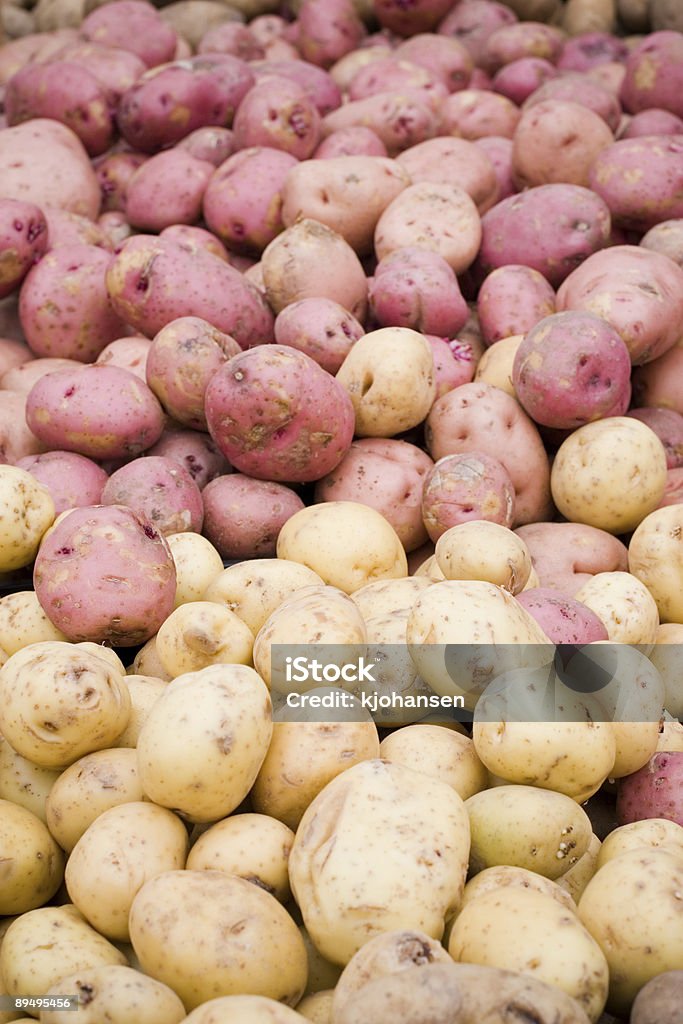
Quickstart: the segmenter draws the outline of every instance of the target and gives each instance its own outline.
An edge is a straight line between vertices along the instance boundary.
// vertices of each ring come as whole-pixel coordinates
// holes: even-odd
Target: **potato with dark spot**
[[[169,987],[128,967],[113,965],[106,965],[83,969],[61,980],[47,992],[59,998],[65,991],[77,995],[79,1024],[95,1024],[104,1019],[110,1024],[128,1024],[133,1020],[138,1024],[179,1024],[185,1017],[185,1010],[181,1001]],[[42,1011],[46,1024],[68,1024],[71,1018],[64,1017],[70,1010],[48,1009]]]
[[[128,507],[144,520],[148,520],[163,536],[186,531],[201,532],[204,514],[201,492],[186,469],[173,460],[159,456],[150,456],[133,460],[114,472],[106,482],[101,495],[100,505],[120,505]]]
[[[221,870],[249,881],[275,896],[281,903],[287,903],[291,895],[288,874],[288,860],[294,838],[294,832],[280,821],[264,814],[245,813],[232,815],[214,825],[201,835],[192,847],[186,865],[188,870]]]
[[[3,881],[0,897],[0,910],[3,916],[21,914],[41,906],[51,899],[61,884],[63,876],[63,853],[42,821],[27,809],[3,798],[0,802],[0,859]]]
[[[34,263],[38,261],[47,248],[47,224],[43,211],[34,204],[5,198],[0,201],[0,299],[9,294],[19,285]]]
[[[42,537],[55,520],[55,506],[49,490],[25,470],[13,466],[1,465],[0,470],[0,571],[8,572],[28,566],[36,556]]]

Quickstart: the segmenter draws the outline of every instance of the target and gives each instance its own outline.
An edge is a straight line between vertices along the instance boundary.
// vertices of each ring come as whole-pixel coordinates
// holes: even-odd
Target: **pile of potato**
[[[0,879],[0,1020],[126,1024],[615,1024],[680,1024],[683,995],[683,453],[683,26],[680,4],[661,0],[234,0],[179,0],[168,5],[140,0],[6,0],[0,14],[9,41],[0,46]],[[312,680],[293,682],[276,656],[281,644],[341,666],[365,656],[379,666],[372,714],[351,679],[344,683],[349,715],[305,714],[287,699],[311,696]],[[380,700],[436,697],[437,711],[412,714]],[[331,701],[341,692],[325,682],[312,696]],[[441,713],[460,702],[467,725]]]

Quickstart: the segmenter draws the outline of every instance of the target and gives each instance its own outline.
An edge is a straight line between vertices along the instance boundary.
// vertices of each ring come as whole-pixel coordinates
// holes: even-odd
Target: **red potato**
[[[214,170],[213,164],[198,160],[185,150],[175,148],[152,156],[135,173],[129,182],[126,194],[125,214],[129,223],[134,227],[144,231],[157,232],[176,224],[193,224],[200,218],[204,194]]]
[[[400,59],[407,60],[428,70],[445,86],[449,93],[458,91],[468,86],[474,67],[474,63],[470,54],[466,47],[456,39],[430,33],[422,33],[413,36],[400,44],[394,51]]]
[[[448,12],[452,5],[452,0],[416,0],[412,3],[406,4],[401,0],[373,0],[373,10],[376,18],[383,27],[396,35],[403,37],[411,37],[417,34],[433,31]]]
[[[377,156],[384,157],[388,156],[386,147],[377,134],[371,129],[360,125],[338,130],[328,135],[318,146],[313,155],[313,159],[326,159],[344,156]]]
[[[285,307],[276,317],[274,331],[276,343],[297,349],[313,359],[330,374],[336,374],[354,343],[365,333],[363,327],[347,310],[332,300],[314,297],[295,302]]]
[[[250,30],[256,39],[264,45],[274,41],[282,37],[288,25],[284,18],[276,14],[264,14],[256,17],[250,22],[249,26]]]
[[[539,271],[556,288],[578,265],[609,243],[611,224],[609,210],[604,201],[584,187],[565,184],[552,184],[529,189],[500,202],[482,217],[482,242],[477,264],[482,273],[511,264],[520,264]],[[552,220],[553,232],[546,227]]]
[[[614,143],[613,135],[603,118],[581,104],[564,100],[547,100],[533,105],[526,105],[513,137],[513,176],[519,188],[556,183],[566,183],[587,187],[592,166],[601,153]]]
[[[253,68],[259,81],[263,77],[275,76],[288,79],[302,88],[314,103],[322,118],[342,104],[342,96],[339,86],[327,71],[305,61],[293,57],[292,59],[268,59],[254,64]]]
[[[639,244],[645,248],[667,256],[683,269],[683,218],[680,219],[662,222],[649,230],[641,239]]]
[[[638,366],[633,372],[634,405],[671,409],[683,415],[683,388],[680,384],[683,380],[683,346],[679,342],[670,348],[661,356],[643,366]]]
[[[204,54],[150,69],[123,95],[117,110],[117,123],[122,136],[135,149],[148,153],[173,146],[199,128],[206,127],[230,128],[237,109],[255,81],[253,72],[245,62],[226,54]]]
[[[98,219],[97,224],[102,230],[109,243],[109,247],[113,250],[118,248],[132,233],[132,229],[125,218],[123,213],[115,211],[109,211],[100,215]]]
[[[608,633],[604,624],[594,612],[579,601],[549,588],[534,587],[517,594],[516,598],[525,610],[536,620],[552,643],[579,645],[608,640]]]
[[[17,465],[31,474],[49,490],[54,503],[56,515],[73,508],[100,504],[104,487],[108,479],[107,473],[92,460],[68,451],[51,451],[43,454],[28,456],[18,460]]]
[[[229,334],[243,347],[272,340],[273,316],[261,294],[236,270],[222,260],[204,252],[190,253],[176,242],[147,235],[137,235],[126,241],[112,261],[106,275],[106,284],[113,310],[132,327],[148,337],[152,337],[171,321],[187,315],[199,316],[224,333]]]
[[[683,332],[683,270],[665,256],[636,246],[623,245],[612,247],[590,257],[568,277],[557,293],[557,310],[584,310],[602,317],[616,329],[626,344],[635,365],[646,363],[662,355],[679,341]],[[660,404],[648,401],[640,404]]]
[[[112,255],[99,247],[87,245],[61,246],[49,252],[29,273],[22,284],[19,301],[20,320],[29,346],[36,355],[69,358],[86,363],[95,359],[107,343],[125,334],[125,325],[110,306],[104,277],[111,263]]]
[[[510,475],[499,460],[482,452],[472,451],[465,453],[447,455],[438,460],[425,478],[422,499],[422,517],[430,538],[434,543],[450,528],[464,522],[486,520],[510,528],[515,520],[515,490]]]
[[[201,492],[188,472],[177,461],[159,456],[149,456],[135,459],[114,472],[107,480],[103,489],[100,503],[104,505],[126,506],[131,509],[142,519],[146,519],[164,536],[181,532],[201,532],[204,513]]]
[[[132,373],[115,366],[93,364],[59,370],[44,376],[34,385],[27,398],[26,419],[29,427],[43,443],[54,449],[73,451],[92,458],[107,459],[136,456],[156,442],[161,435],[164,423],[162,408],[148,387]]]
[[[639,112],[629,119],[624,130],[619,135],[620,140],[655,135],[683,135],[683,119],[665,110],[654,108]]]
[[[617,97],[604,86],[582,74],[569,72],[544,84],[528,98],[524,106],[525,111],[545,101],[569,101],[586,107],[602,118],[613,133],[617,131],[621,123],[622,111]]]
[[[584,312],[564,312],[547,317],[531,328],[522,341],[514,358],[512,381],[518,400],[537,424],[557,429],[573,429],[603,417],[624,415],[629,405],[631,394],[630,378],[631,362],[629,351],[616,330],[598,316]]]
[[[468,140],[451,137],[438,137],[413,146],[399,154],[397,161],[407,172],[413,183],[428,182],[439,184],[455,185],[468,193],[474,201],[480,213],[484,212],[498,201],[499,195],[498,182],[492,162],[480,148]]]
[[[197,48],[197,53],[226,53],[246,61],[264,59],[265,49],[262,41],[258,39],[249,26],[234,22],[224,22],[213,26],[203,35]]]
[[[484,136],[473,141],[488,156],[492,164],[498,185],[497,197],[496,202],[500,202],[517,192],[512,173],[512,153],[513,145],[511,139],[500,136]]]
[[[630,52],[625,63],[625,75],[621,88],[620,97],[625,110],[632,114],[655,107],[668,111],[683,118],[683,34],[673,31],[659,31],[646,36]]]
[[[678,467],[667,471],[667,479],[664,494],[660,502],[658,507],[664,507],[670,505],[683,503],[683,467]]]
[[[98,356],[96,362],[102,365],[114,365],[133,373],[146,383],[146,364],[152,342],[144,336],[129,336],[117,339],[107,345]]]
[[[379,93],[409,91],[418,94],[423,94],[425,101],[437,111],[448,93],[446,87],[441,80],[427,69],[406,59],[401,60],[393,54],[384,59],[380,58],[360,68],[351,81],[348,92],[349,99],[353,101],[362,100]]]
[[[32,266],[39,260],[46,250],[48,240],[46,219],[41,209],[34,204],[10,199],[0,198],[0,298],[4,298],[18,287]]]
[[[57,358],[33,358],[20,365],[12,368],[5,373],[0,381],[0,385],[4,390],[20,392],[27,395],[38,380],[46,374],[54,372],[59,369],[74,368],[83,365],[76,360]]]
[[[31,33],[22,37],[8,40],[0,48],[0,86],[5,84],[16,72],[29,63],[34,62],[41,62],[60,50],[67,44],[77,42],[79,38],[77,30],[73,28],[55,29],[57,30]]]
[[[91,156],[102,154],[110,147],[114,139],[114,121],[105,90],[98,79],[82,65],[64,60],[40,65],[31,63],[13,76],[5,86],[4,105],[8,126],[16,126],[36,118],[50,118],[62,123],[73,130]]]
[[[115,108],[123,94],[146,70],[146,64],[133,53],[124,49],[109,47],[91,43],[74,42],[68,44],[51,57],[50,61],[66,61],[77,64],[90,72],[97,80],[104,90],[110,108]]]
[[[620,780],[618,785],[616,810],[618,824],[623,825],[649,818],[667,819],[683,826],[683,803],[681,798],[683,775],[683,751],[661,751],[654,754],[644,766],[634,773]]]
[[[274,76],[263,78],[249,91],[237,109],[233,124],[236,146],[240,149],[251,147],[268,147],[282,151],[299,160],[309,159],[321,138],[321,125],[320,116],[314,103],[302,87],[285,78]]]
[[[590,170],[589,180],[591,189],[602,197],[610,209],[613,221],[619,227],[642,232],[665,220],[683,218],[683,134],[672,136],[653,136],[617,141],[599,153]]]
[[[624,40],[605,32],[596,31],[582,34],[566,40],[556,66],[562,70],[582,72],[605,63],[624,61],[628,55],[628,47]]]
[[[365,99],[348,102],[324,117],[322,128],[323,137],[344,128],[359,126],[368,127],[376,133],[385,146],[390,156],[394,156],[402,151],[437,135],[438,129],[438,118],[423,93],[405,91],[401,93],[378,93]]]
[[[524,57],[532,56],[544,58],[552,63],[556,63],[562,51],[565,35],[560,29],[540,22],[524,21],[499,28],[488,36],[480,61],[482,67],[489,72],[495,72],[505,65]]]
[[[240,351],[239,343],[199,317],[184,317],[170,322],[157,333],[151,345],[146,362],[146,382],[169,415],[177,422],[192,429],[207,430],[204,402],[206,389],[211,378],[226,361]]]
[[[358,254],[366,254],[372,251],[374,234],[380,217],[393,200],[410,184],[409,174],[395,161],[380,157],[348,156],[334,159],[302,161],[287,173],[282,190],[282,221],[287,228],[302,218],[315,220],[338,232]]]
[[[33,203],[41,207],[48,204],[95,219],[100,208],[100,189],[84,148],[78,137],[65,124],[46,118],[37,118],[15,127],[3,129],[0,156],[0,196]]]
[[[306,482],[319,479],[336,467],[349,449],[353,437],[355,417],[352,402],[343,387],[304,353],[278,344],[256,348],[233,357],[214,375],[207,389],[205,407],[209,431],[224,455],[238,471],[257,478],[281,482]]]
[[[207,485],[202,493],[205,513],[203,532],[224,559],[240,559],[275,557],[277,536],[285,522],[304,507],[303,501],[292,489],[282,484],[234,473],[216,478]]]
[[[297,48],[305,61],[327,69],[347,53],[355,49],[367,33],[366,29],[351,0],[304,0],[299,10],[298,20]]]
[[[121,646],[135,646],[152,637],[174,608],[176,573],[171,552],[163,536],[146,520],[125,507],[101,505],[74,510],[58,523],[43,540],[34,567],[34,587],[40,604],[50,621],[72,641],[107,642]]]
[[[541,587],[560,591],[572,598],[592,576],[605,572],[626,572],[628,568],[628,552],[624,544],[615,537],[600,529],[586,525],[563,522],[537,522],[520,527],[516,531],[529,550]]]
[[[498,29],[517,22],[517,15],[507,6],[494,0],[468,0],[468,3],[456,3],[438,26],[438,33],[458,40],[468,51],[478,66],[483,56],[488,38]]]
[[[210,231],[193,225],[173,224],[161,231],[160,237],[170,240],[176,243],[188,253],[205,252],[225,262],[230,262],[229,253],[220,240]]]
[[[219,126],[204,126],[193,131],[178,142],[177,146],[187,151],[198,160],[207,161],[217,167],[221,165],[235,150],[234,134],[230,129]]]
[[[557,77],[558,71],[551,62],[543,58],[531,56],[519,59],[504,66],[496,73],[492,81],[494,91],[504,96],[516,105],[520,106],[545,83]]]
[[[477,88],[471,87],[448,97],[441,107],[440,129],[442,133],[449,134],[474,141],[482,137],[491,136],[513,137],[521,115],[519,108],[504,96]]]
[[[537,429],[518,403],[504,391],[489,385],[474,382],[455,389],[434,403],[426,422],[425,435],[430,456],[436,461],[448,455],[478,452],[499,459],[508,473],[515,489],[515,526],[547,519],[551,511],[550,486],[550,469],[547,456]]]
[[[344,56],[331,67],[328,74],[333,80],[342,94],[347,94],[352,80],[360,69],[368,64],[391,56],[395,49],[390,43],[388,36],[378,35],[366,39],[363,46]]]
[[[83,216],[54,207],[43,205],[43,213],[47,226],[47,249],[51,250],[66,245],[94,245],[109,251],[113,249],[110,239],[100,225]]]
[[[487,345],[514,335],[525,334],[541,320],[555,313],[555,292],[544,276],[538,271],[523,265],[508,264],[492,271],[485,279],[478,293],[477,306],[483,339]]]
[[[159,440],[145,452],[149,456],[162,456],[177,462],[184,467],[201,491],[212,479],[230,472],[229,464],[207,433],[183,429],[173,425],[166,426]]]
[[[422,333],[454,337],[467,321],[470,312],[460,290],[457,279],[450,265],[437,253],[414,247],[407,247],[395,250],[379,261],[368,291],[370,310],[376,322],[382,327],[390,326],[407,327]]]
[[[315,500],[319,502],[334,501],[350,501],[367,505],[381,513],[394,529],[407,552],[415,550],[427,542],[427,533],[423,524],[421,506],[423,486],[426,478],[433,466],[432,460],[420,449],[403,441],[392,439],[364,438],[353,443],[345,456],[336,468],[316,483]]]
[[[683,415],[672,409],[666,409],[654,407],[631,408],[627,415],[640,420],[652,429],[658,436],[665,448],[668,469],[683,467]]]
[[[426,335],[431,347],[434,360],[434,373],[436,384],[436,400],[462,384],[472,382],[474,375],[477,361],[471,345],[467,343],[431,335]]]
[[[26,421],[26,393],[5,390],[0,391],[0,463],[15,464],[23,458],[44,452],[46,447],[32,431]]]
[[[606,63],[590,69],[586,73],[587,76],[602,85],[620,99],[620,90],[625,74],[625,65],[622,63]]]
[[[32,360],[33,355],[27,345],[20,341],[12,339],[0,337],[0,389],[3,385],[4,377],[16,368]]]
[[[136,172],[148,158],[146,154],[128,151],[106,155],[99,160],[95,162],[94,166],[101,193],[101,210],[125,212],[127,189],[130,181]]]
[[[260,252],[283,230],[282,209],[282,194],[287,175],[299,163],[293,155],[271,147],[255,146],[240,151],[229,157],[212,175],[204,195],[203,212],[207,226],[229,246],[238,251]]]
[[[379,219],[375,233],[375,253],[380,260],[396,250],[410,246],[426,249],[442,256],[456,274],[466,271],[475,258],[481,242],[481,221],[475,203],[464,190],[454,186],[422,182],[405,188],[385,210]]]
[[[92,11],[81,24],[80,32],[86,40],[106,46],[127,50],[137,55],[149,68],[173,59],[177,43],[177,35],[170,25],[163,21],[155,8],[144,0],[116,0]]]

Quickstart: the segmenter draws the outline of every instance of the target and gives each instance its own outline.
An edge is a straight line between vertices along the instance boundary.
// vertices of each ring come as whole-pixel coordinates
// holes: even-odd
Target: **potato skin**
[[[321,134],[321,118],[314,101],[303,87],[290,79],[276,75],[272,77],[265,76],[249,90],[237,109],[233,125],[235,139],[238,149],[265,146],[287,153],[299,160],[305,160],[312,156],[320,140]]]
[[[55,519],[55,506],[49,490],[26,471],[17,467],[2,465],[0,469],[0,571],[8,572],[28,566],[36,556],[42,537]]]
[[[379,262],[369,286],[369,297],[371,314],[381,327],[403,327],[441,338],[454,338],[467,321],[469,310],[460,290],[455,274],[444,258],[435,252],[412,245],[393,250]]]
[[[477,308],[484,340],[487,345],[515,335],[526,334],[540,321],[555,313],[555,293],[547,280],[537,270],[521,265],[510,264],[494,270],[486,277],[480,288],[477,299]]]
[[[184,1020],[184,1024],[300,1024],[305,1019],[300,1013],[277,1001],[264,996],[248,995],[231,995],[208,1000],[192,1011]]]
[[[325,116],[322,125],[323,138],[334,132],[350,127],[364,126],[373,130],[385,146],[389,156],[393,157],[414,145],[436,136],[439,129],[438,117],[424,93],[416,93],[409,89],[402,92],[381,92],[362,99],[349,101]]]
[[[498,460],[484,453],[472,452],[445,456],[437,461],[425,478],[422,496],[422,513],[424,523],[431,540],[435,542],[451,527],[471,519],[492,521],[511,528],[515,513],[515,491],[509,474]]]
[[[680,1003],[681,987],[683,983],[683,970],[672,970],[664,972],[651,980],[641,989],[632,1006],[630,1019],[633,1024],[675,1024],[675,1018],[679,1010]]]
[[[255,480],[242,474],[232,473],[215,479],[209,483],[202,493],[204,508],[204,532],[224,559],[240,559],[273,556],[275,552],[277,537],[288,518],[304,507],[303,501],[293,490],[281,484],[263,480]]]
[[[287,305],[277,316],[274,330],[276,343],[300,350],[314,359],[323,369],[332,374],[336,374],[354,343],[365,333],[361,324],[338,303],[326,298],[310,297]]]
[[[174,460],[158,456],[150,456],[134,460],[114,472],[107,481],[101,494],[101,505],[122,505],[132,509],[142,520],[148,520],[164,536],[189,530],[199,533],[202,528],[204,513],[201,493],[187,470]]]
[[[40,259],[47,247],[47,223],[42,210],[33,203],[27,203],[4,197],[0,202],[0,298],[7,296],[19,285],[34,263]]]
[[[573,597],[581,586],[597,573],[605,571],[626,571],[628,567],[628,553],[624,544],[608,532],[586,524],[538,522],[519,527],[518,532],[530,549],[534,567],[538,575],[541,586],[559,590]]]
[[[0,852],[3,864],[3,887],[0,899],[0,909],[3,915],[21,914],[41,906],[52,897],[60,885],[63,877],[63,854],[43,822],[28,810],[4,799],[0,801]]]
[[[601,116],[586,106],[570,99],[550,99],[526,105],[513,136],[513,176],[519,188],[560,182],[589,187],[590,169],[603,151],[613,143],[613,134]],[[562,159],[558,161],[558,153],[562,153]]]
[[[204,193],[214,170],[214,164],[199,160],[182,148],[175,148],[155,155],[148,160],[134,173],[127,187],[125,210],[127,220],[134,227],[142,231],[157,232],[177,224],[193,225],[200,217]]]
[[[185,1010],[181,1001],[170,988],[136,970],[118,965],[89,967],[61,980],[47,994],[59,995],[67,991],[79,996],[78,1013],[82,1024],[95,1024],[104,1017],[109,1019],[110,1024],[124,1024],[133,1019],[139,1024],[178,1024],[185,1019]],[[46,1024],[64,1024],[66,1010],[42,1010]]]
[[[630,113],[652,108],[668,110],[678,116],[683,116],[683,103],[681,99],[681,56],[683,49],[680,32],[663,30],[651,33],[638,43],[630,52],[625,63],[626,71],[621,88],[620,97],[625,109]]]
[[[625,229],[643,232],[668,219],[679,219],[683,217],[683,200],[680,195],[680,165],[683,158],[683,123],[679,134],[667,135],[651,132],[644,138],[626,138],[615,142],[599,153],[591,168],[589,176],[590,186],[608,204],[614,224]]]

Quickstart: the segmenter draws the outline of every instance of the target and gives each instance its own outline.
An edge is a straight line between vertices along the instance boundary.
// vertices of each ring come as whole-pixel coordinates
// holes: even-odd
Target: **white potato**
[[[85,969],[61,979],[47,994],[57,996],[65,993],[78,996],[79,1002],[77,1016],[79,1024],[129,1024],[133,1021],[137,1024],[178,1024],[185,1019],[185,1010],[179,998],[170,988],[132,968],[118,965],[107,965]],[[67,1024],[75,1018],[73,1012],[68,1010],[50,1009],[41,1011],[41,1024]]]
[[[7,800],[27,809],[46,824],[46,800],[55,782],[61,774],[60,770],[40,767],[23,757],[14,750],[4,737],[0,733],[0,799]]]
[[[308,961],[308,978],[306,986],[306,995],[325,990],[334,990],[337,984],[342,971],[341,966],[331,963],[322,956],[313,943],[304,925],[300,924],[299,930],[306,949]]]
[[[603,867],[609,860],[631,850],[646,848],[663,848],[683,858],[683,827],[670,819],[652,818],[630,823],[614,829],[603,842],[597,860],[597,868]]]
[[[124,678],[129,692],[131,703],[131,711],[127,727],[117,740],[117,746],[121,748],[136,748],[140,731],[153,705],[164,690],[167,684],[164,680],[150,676],[131,674]]]
[[[438,565],[447,580],[477,580],[491,583],[501,587],[514,595],[520,592],[527,583],[532,567],[530,554],[524,541],[510,530],[498,524],[484,520],[474,520],[451,527],[437,541],[435,555]]]
[[[683,686],[680,682],[683,678],[683,624],[675,623],[666,623],[658,626],[655,638],[655,645],[649,654],[649,658],[662,677],[665,688],[665,708],[670,715],[677,719],[683,718]]]
[[[195,672],[212,665],[227,664],[250,664],[253,645],[253,635],[250,629],[236,614],[225,607],[209,601],[193,601],[181,605],[172,612],[160,627],[156,635],[156,652],[165,671],[174,678],[185,673]]]
[[[21,914],[39,907],[53,896],[62,882],[64,861],[62,852],[43,822],[28,810],[2,798],[0,807],[0,916]]]
[[[486,788],[488,784],[488,773],[478,756],[472,740],[452,730],[436,725],[417,723],[397,730],[386,736],[380,745],[380,756],[385,759],[442,780],[450,785],[463,800]]]
[[[252,995],[233,995],[208,1000],[191,1012],[181,1024],[301,1024],[305,1019],[300,1013],[270,998]]]
[[[477,364],[474,379],[501,389],[514,398],[517,397],[513,382],[512,375],[514,360],[518,349],[525,335],[512,335],[496,342],[487,349]]]
[[[595,575],[584,584],[573,597],[584,604],[599,617],[604,624],[610,641],[629,644],[651,644],[655,642],[659,620],[658,610],[655,601],[645,585],[628,572],[602,572]]]
[[[431,581],[425,577],[409,576],[402,579],[379,580],[365,585],[351,594],[351,598],[358,607],[362,616],[366,620],[387,616],[396,613],[410,610],[420,593],[430,585]]]
[[[27,471],[11,465],[0,465],[0,572],[7,572],[22,568],[30,564],[36,556],[42,537],[55,520],[55,508],[49,490]]]
[[[333,990],[325,990],[306,996],[297,1006],[297,1011],[303,1018],[316,1024],[333,1024],[332,1007],[334,994]]]
[[[683,561],[681,557],[681,545],[683,541],[683,504],[674,504],[653,511],[641,520],[631,539],[629,546],[629,571],[647,587],[657,604],[660,620],[664,623],[683,623]]]
[[[586,851],[573,866],[556,880],[556,884],[572,898],[573,902],[577,904],[586,886],[597,870],[597,863],[601,846],[601,842],[597,835],[593,834],[590,840]]]
[[[130,674],[135,674],[155,677],[167,682],[171,681],[172,677],[164,668],[159,657],[156,645],[156,635],[148,640],[137,653],[132,664],[126,671]]]
[[[35,591],[22,591],[10,594],[0,600],[0,647],[9,656],[28,645],[44,641],[65,641],[66,637],[48,619],[38,601]]]
[[[473,876],[466,884],[462,904],[463,908],[470,902],[487,893],[510,887],[515,887],[542,893],[552,898],[563,908],[576,912],[576,906],[570,895],[557,883],[536,872],[516,866],[506,865],[498,865],[484,870]]]
[[[301,563],[283,558],[267,558],[240,562],[223,570],[210,584],[202,596],[203,600],[222,604],[244,621],[255,635],[278,606],[300,589],[304,587],[323,584],[321,577],[311,569]]]
[[[223,570],[223,561],[219,553],[209,540],[197,533],[191,532],[178,532],[170,535],[166,538],[175,564],[177,582],[174,608],[186,603],[201,600],[206,589]]]

